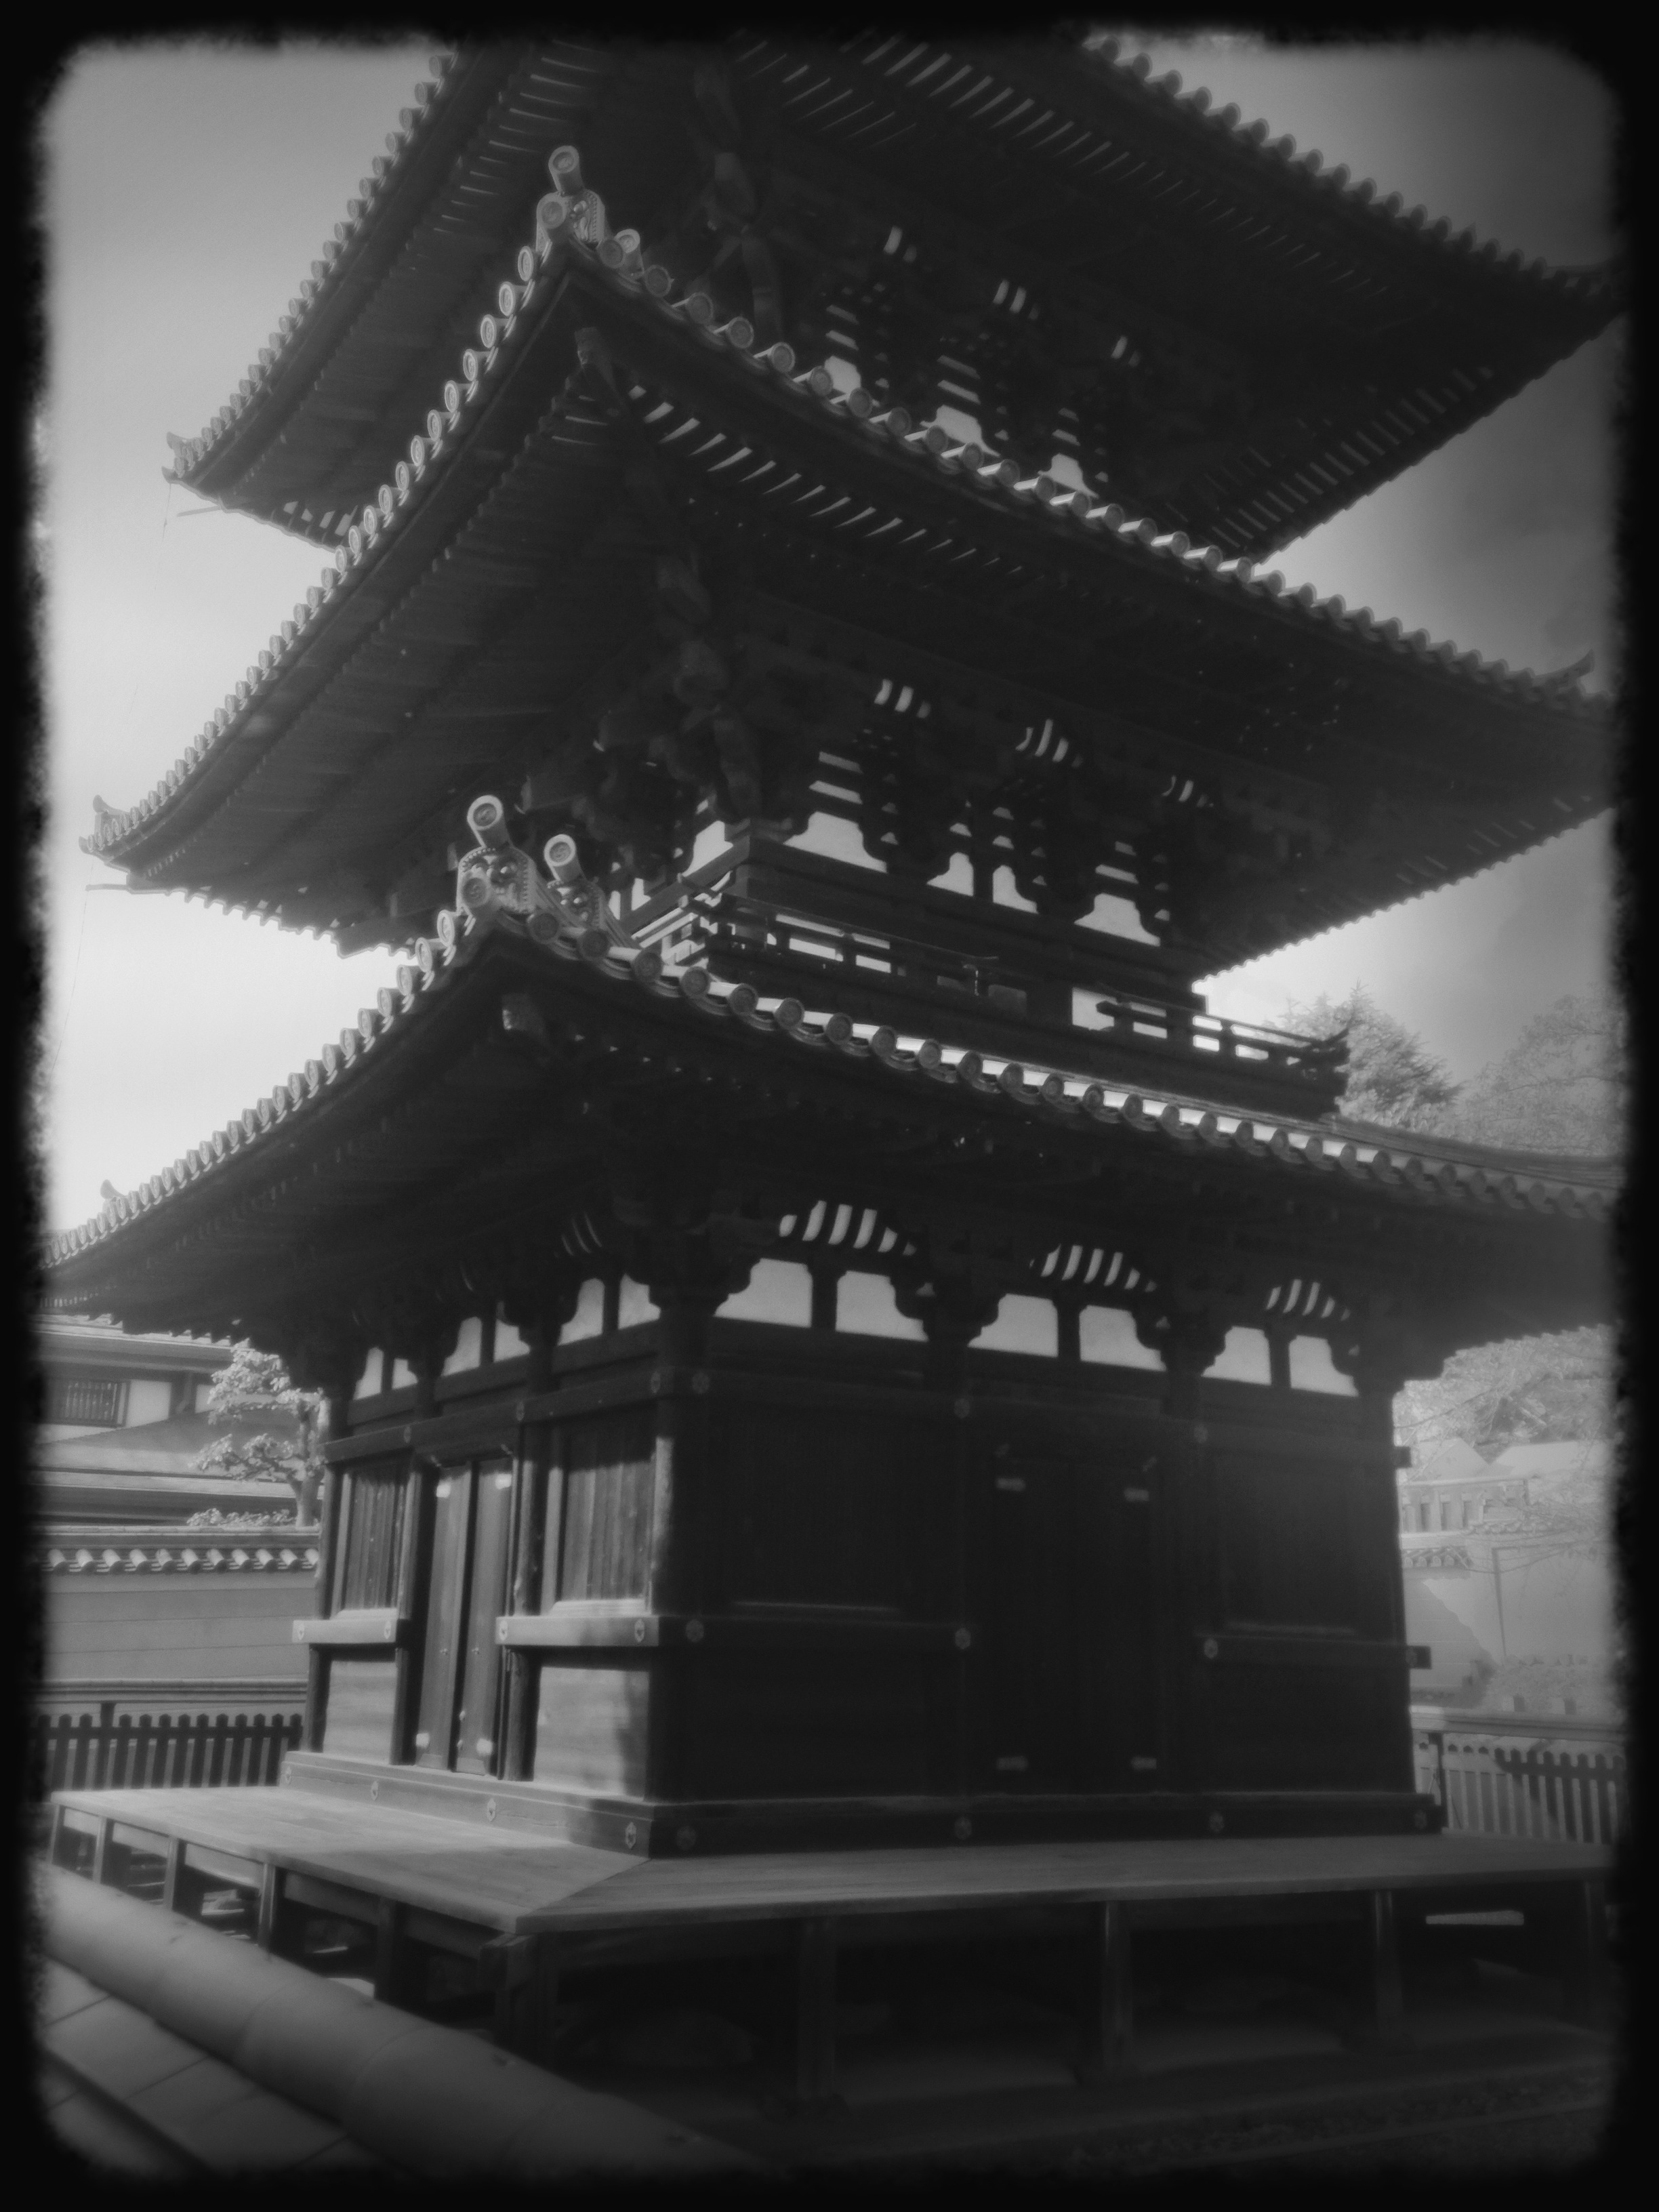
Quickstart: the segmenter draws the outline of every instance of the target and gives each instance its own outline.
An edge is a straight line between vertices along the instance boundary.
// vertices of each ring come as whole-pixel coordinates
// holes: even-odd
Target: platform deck
[[[843,1943],[915,1936],[919,1921],[948,1934],[947,1914],[981,1919],[1038,1910],[1074,1914],[1082,1963],[1077,2071],[1083,2081],[1117,2078],[1134,2065],[1131,1952],[1136,1928],[1357,1917],[1366,1934],[1365,2033],[1387,2046],[1407,2040],[1397,1931],[1402,1913],[1523,1905],[1560,1923],[1568,2016],[1593,2022],[1606,2003],[1605,1888],[1612,1853],[1598,1845],[1461,1835],[1073,1841],[641,1860],[542,1837],[287,1788],[277,1790],[65,1791],[53,1798],[52,1857],[63,1859],[74,1833],[92,1837],[92,1879],[118,1881],[133,1850],[161,1856],[163,1903],[179,1905],[216,1878],[258,1890],[258,1941],[278,1952],[295,1940],[295,1914],[340,1914],[375,1924],[375,1996],[402,2002],[422,1944],[462,1951],[495,1990],[496,2039],[546,2061],[562,1962],[619,1945],[643,1956],[666,1955],[677,1942],[712,1943],[714,1954],[743,1948],[739,1929],[770,1922],[796,1962],[796,2095],[809,2105],[835,2094],[836,1953]]]
[[[1606,1878],[1612,1855],[1598,1845],[1466,1835],[1083,1841],[741,1855],[699,1860],[636,1860],[576,1844],[296,1791],[60,1791],[53,1802],[76,1813],[260,1865],[270,1864],[518,1935],[687,1923],[1115,1903],[1133,1905],[1352,1893],[1490,1891],[1507,1884],[1578,1883]]]

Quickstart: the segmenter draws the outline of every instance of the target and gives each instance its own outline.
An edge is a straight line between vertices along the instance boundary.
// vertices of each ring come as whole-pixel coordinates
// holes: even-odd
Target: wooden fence
[[[40,1795],[66,1788],[81,1789],[264,1785],[277,1784],[283,1753],[301,1742],[301,1712],[243,1714],[116,1715],[112,1703],[103,1703],[96,1711],[35,1717],[33,1773]]]
[[[1414,1729],[1418,1788],[1433,1795],[1443,1808],[1448,1831],[1611,1844],[1620,1839],[1626,1817],[1626,1771],[1625,1754],[1611,1729],[1603,1740],[1574,1744],[1489,1729],[1447,1727]]]

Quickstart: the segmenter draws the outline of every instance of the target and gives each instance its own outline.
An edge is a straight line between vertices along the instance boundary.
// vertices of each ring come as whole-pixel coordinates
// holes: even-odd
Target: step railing
[[[38,1714],[34,1717],[33,1772],[38,1793],[44,1796],[57,1790],[272,1785],[279,1781],[283,1753],[301,1747],[302,1711],[118,1715],[107,1701],[94,1712]]]
[[[1413,1729],[1417,1787],[1437,1798],[1448,1832],[1604,1844],[1618,1842],[1627,1819],[1626,1760],[1618,1734],[1610,1728],[1601,1741],[1553,1741],[1542,1730],[1528,1736],[1501,1729],[1449,1725]]]

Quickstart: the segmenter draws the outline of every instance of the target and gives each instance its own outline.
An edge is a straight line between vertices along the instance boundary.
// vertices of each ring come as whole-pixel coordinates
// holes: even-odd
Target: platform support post
[[[1085,2083],[1098,2083],[1121,2077],[1133,2070],[1133,1994],[1131,1975],[1131,1932],[1123,1903],[1108,1902],[1087,1907],[1087,1928],[1079,2021],[1078,2077]]]
[[[501,1936],[485,1942],[479,1954],[480,1986],[494,1992],[493,2036],[498,2046],[538,2064],[551,2065],[558,1981],[557,1938],[547,1934],[532,1936]]]
[[[1386,2050],[1406,2048],[1410,2041],[1405,2021],[1395,1893],[1379,1889],[1369,1894],[1368,1955],[1369,2002],[1366,2039]]]
[[[823,2103],[833,2097],[835,2069],[836,1941],[836,1930],[833,1917],[820,1916],[805,1919],[800,1923],[797,1950],[796,2097],[801,2103]]]
[[[278,1956],[282,1955],[281,1935],[283,1915],[283,1877],[281,1870],[274,1863],[267,1862],[262,1867],[256,1927],[256,1942],[260,1950]]]
[[[160,1902],[163,1910],[175,1912],[182,1910],[180,1901],[185,1874],[185,1840],[174,1835],[167,1839],[164,1859],[162,1886]]]
[[[1589,1880],[1572,1887],[1568,1954],[1566,1961],[1565,2010],[1568,2019],[1578,2025],[1596,2029],[1607,2026],[1611,1991],[1607,1948],[1605,1884],[1600,1880]]]
[[[376,1923],[373,1971],[373,1989],[375,2000],[395,2006],[406,2003],[411,1970],[404,1939],[406,1909],[394,1899],[380,1898],[376,1902]]]

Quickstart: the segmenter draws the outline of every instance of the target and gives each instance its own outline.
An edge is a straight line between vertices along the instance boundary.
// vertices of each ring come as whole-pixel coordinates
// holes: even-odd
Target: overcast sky
[[[97,1212],[104,1178],[127,1190],[270,1091],[369,1003],[393,963],[379,951],[342,961],[329,943],[207,911],[178,896],[133,897],[77,846],[93,823],[93,794],[128,807],[171,765],[325,565],[319,551],[165,485],[166,432],[195,434],[246,372],[426,70],[426,48],[142,45],[86,52],[48,114],[49,385],[42,433],[51,817],[45,858],[50,998],[41,1043],[48,1073],[46,1220],[61,1228]],[[1620,340],[1610,332],[1426,462],[1274,560],[1285,575],[1520,666],[1555,668],[1593,650],[1598,685],[1611,678],[1609,422]],[[1152,59],[1413,203],[1559,265],[1599,261],[1612,250],[1607,203],[1613,102],[1595,77],[1545,49],[1512,45],[1280,53],[1226,37],[1195,46],[1147,43]],[[1254,1020],[1358,981],[1466,1076],[1505,1049],[1535,1012],[1604,979],[1609,894],[1605,830],[1589,824],[1518,860],[1214,981],[1212,1009]]]

